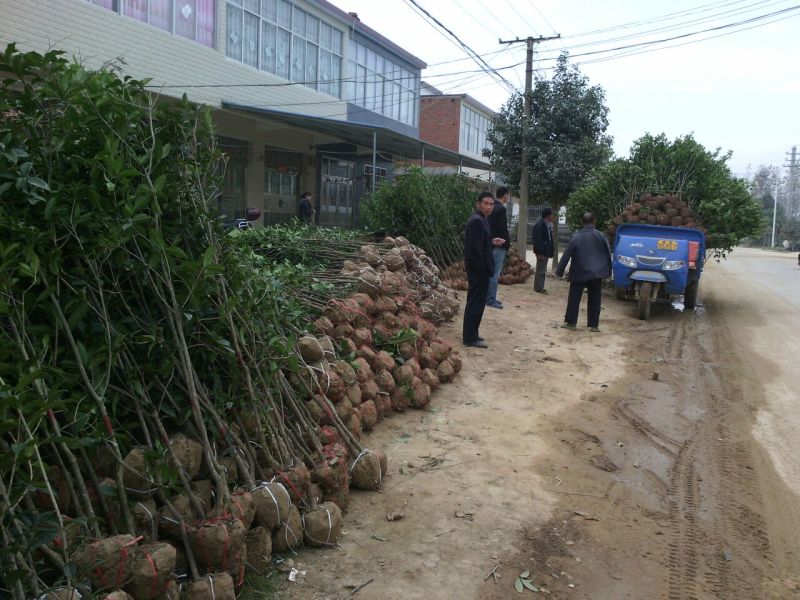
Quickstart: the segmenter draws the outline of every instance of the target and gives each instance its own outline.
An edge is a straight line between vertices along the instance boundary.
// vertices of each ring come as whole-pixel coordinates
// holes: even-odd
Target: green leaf
[[[527,570],[525,571],[518,576],[523,579],[530,577],[530,573],[529,570]]]
[[[521,579],[523,586],[531,591],[539,593],[538,592],[540,591],[530,580],[526,579]]]
[[[523,583],[521,579],[520,578],[516,578],[514,584],[516,591],[521,594],[524,590]]]
[[[36,176],[28,177],[27,182],[34,187],[48,191],[50,191],[50,188],[47,182]]]

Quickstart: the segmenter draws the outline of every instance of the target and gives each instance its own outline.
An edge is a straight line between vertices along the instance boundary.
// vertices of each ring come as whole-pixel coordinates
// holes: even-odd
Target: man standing
[[[607,239],[595,227],[595,219],[593,213],[585,213],[582,218],[583,228],[574,235],[560,260],[555,272],[558,277],[562,277],[567,265],[571,261],[569,276],[570,285],[564,328],[576,330],[579,307],[584,288],[588,288],[588,326],[592,332],[599,332],[599,321],[601,305],[602,280],[610,275],[612,262],[610,249]]]
[[[497,198],[491,213],[487,218],[492,238],[503,239],[504,243],[500,245],[494,244],[492,252],[494,263],[494,270],[489,282],[489,286],[486,298],[486,306],[502,309],[503,305],[496,297],[498,286],[499,277],[501,273],[507,251],[510,246],[510,235],[508,230],[507,211],[506,207],[509,197],[509,189],[502,186],[497,189]]]
[[[533,249],[536,256],[536,267],[534,279],[534,292],[545,294],[549,292],[544,288],[548,260],[554,256],[554,247],[552,235],[552,228],[553,212],[551,207],[545,207],[542,211],[541,216],[534,226],[532,232]]]
[[[475,211],[468,220],[465,228],[464,261],[468,282],[468,289],[463,324],[463,343],[467,346],[479,348],[489,347],[479,335],[479,327],[484,312],[489,280],[494,272],[494,265],[492,253],[493,245],[500,245],[504,242],[498,238],[492,240],[490,229],[487,218],[491,213],[495,203],[493,195],[487,191],[479,193]]]
[[[304,224],[312,224],[315,210],[311,203],[312,196],[310,192],[304,192],[302,195],[298,205],[298,217]]]

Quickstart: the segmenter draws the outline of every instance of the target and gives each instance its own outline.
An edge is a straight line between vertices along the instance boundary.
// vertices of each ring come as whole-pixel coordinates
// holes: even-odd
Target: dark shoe
[[[480,336],[476,338],[476,341],[484,342],[486,340]]]
[[[495,302],[489,303],[488,302],[486,306],[498,309],[502,309],[504,308],[501,302],[497,301],[493,301]]]
[[[533,290],[537,293],[544,294],[549,294],[549,291],[545,289],[541,289],[543,290]]]
[[[471,342],[464,342],[464,345],[468,347],[479,348],[485,349],[488,348],[488,344],[483,340],[479,339]]]
[[[565,323],[561,325],[561,329],[562,328],[568,329],[572,331],[576,331],[577,327],[576,324],[566,323]]]
[[[590,327],[590,331],[595,333],[600,332],[600,331],[599,327]]]

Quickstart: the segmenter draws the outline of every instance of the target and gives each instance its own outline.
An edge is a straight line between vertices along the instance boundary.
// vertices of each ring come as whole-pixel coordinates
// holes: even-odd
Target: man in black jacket
[[[464,246],[464,261],[468,282],[468,288],[463,325],[463,341],[466,346],[481,348],[489,347],[479,335],[479,328],[485,307],[489,281],[494,271],[494,262],[492,254],[493,246],[501,246],[504,240],[496,237],[493,241],[487,218],[491,213],[495,203],[493,195],[487,191],[479,193],[475,211],[466,222]]]
[[[534,280],[534,291],[540,293],[546,294],[547,292],[544,287],[548,260],[554,256],[554,247],[552,233],[553,210],[549,207],[545,207],[542,211],[541,216],[534,226],[532,232],[533,249],[537,259]]]
[[[314,218],[315,210],[311,203],[312,196],[310,192],[304,192],[302,195],[298,205],[298,218],[303,222],[307,224],[312,224]]]
[[[576,329],[579,307],[584,288],[588,288],[588,326],[592,332],[599,332],[599,321],[601,305],[602,280],[610,275],[612,262],[609,244],[605,236],[595,229],[595,220],[592,213],[585,213],[582,218],[583,228],[574,235],[560,260],[555,272],[558,277],[562,277],[567,265],[571,261],[569,275],[570,287],[564,327],[572,330]]]
[[[509,188],[500,186],[497,190],[497,197],[492,211],[487,218],[492,238],[502,238],[505,242],[501,245],[493,245],[494,270],[489,282],[489,286],[486,299],[486,306],[502,309],[503,305],[496,297],[499,279],[507,251],[510,246],[510,235],[508,230],[507,211],[506,206],[509,196]]]

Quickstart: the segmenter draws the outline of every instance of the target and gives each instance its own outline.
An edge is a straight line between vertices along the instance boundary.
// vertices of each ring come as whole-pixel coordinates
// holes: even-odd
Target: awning
[[[300,114],[248,106],[223,101],[223,108],[274,121],[338,138],[343,141],[367,148],[373,148],[373,134],[377,135],[378,151],[409,159],[421,159],[443,163],[490,171],[491,167],[487,161],[460,154],[415,138],[379,126]]]

